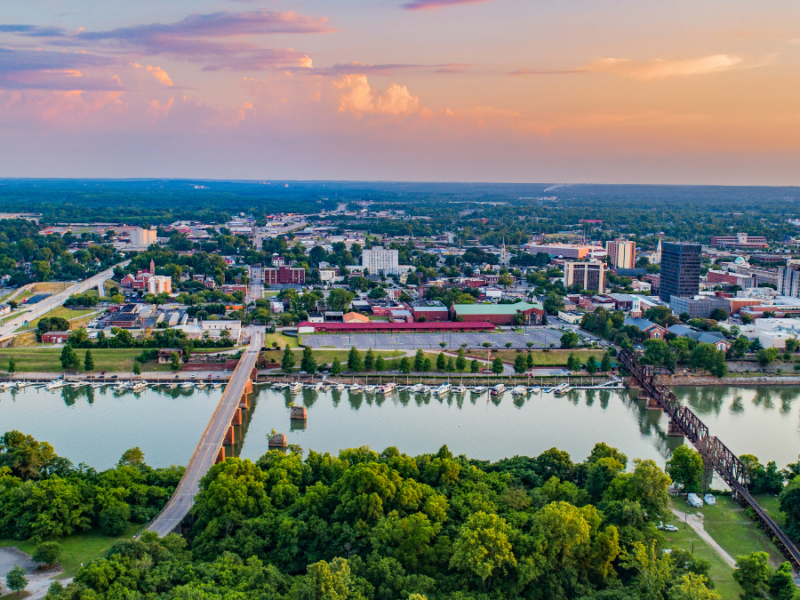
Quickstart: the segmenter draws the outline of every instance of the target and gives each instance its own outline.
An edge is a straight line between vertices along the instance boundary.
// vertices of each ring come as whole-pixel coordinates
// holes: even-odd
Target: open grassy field
[[[704,529],[713,537],[715,541],[733,557],[758,551],[763,551],[769,553],[772,566],[777,566],[785,560],[766,533],[761,530],[757,522],[749,519],[746,514],[744,508],[727,496],[717,496],[716,504],[712,506],[705,505],[699,509],[694,509],[680,499],[673,504],[677,509],[692,514],[703,514]]]
[[[40,282],[34,284],[32,290],[34,294],[45,293],[53,294],[62,292],[75,284],[68,282]]]
[[[26,325],[19,328],[15,331],[24,331],[35,328],[40,320],[43,318],[47,318],[60,317],[68,320],[77,318],[94,313],[97,309],[89,309],[71,310],[65,307],[60,306],[37,318],[33,320]],[[76,321],[72,321],[74,327]]]
[[[59,358],[61,353],[61,348],[40,347],[16,348],[0,348],[0,369],[5,370],[11,355],[15,358],[18,372],[48,372],[59,373],[63,371]],[[135,348],[133,349],[93,349],[92,353],[95,364],[94,372],[106,371],[111,372],[132,372],[134,358],[142,353],[142,349]],[[77,349],[77,353],[82,362],[86,350]],[[152,370],[155,365],[145,364],[142,370]],[[83,368],[78,370],[84,372]]]
[[[714,585],[717,592],[725,599],[735,600],[739,596],[741,589],[733,578],[733,570],[712,547],[707,544],[694,530],[689,527],[684,528],[684,524],[678,522],[676,517],[672,523],[679,528],[679,532],[664,532],[665,537],[670,546],[689,551],[694,551],[695,555],[708,560],[711,564],[710,578]],[[678,501],[677,510],[684,510],[683,503]]]
[[[784,527],[786,522],[786,515],[781,511],[778,497],[771,495],[758,495],[754,496],[761,506],[773,520],[774,520],[782,527]]]
[[[566,366],[570,354],[574,354],[582,363],[586,362],[590,356],[594,356],[595,360],[599,363],[602,359],[605,350],[551,350],[547,351],[539,350],[533,350],[534,366]],[[502,360],[513,363],[518,353],[514,350],[498,350],[493,348],[491,353],[492,359],[500,355]],[[486,359],[487,355],[487,351],[478,351],[472,350],[467,356],[478,358]],[[522,351],[527,354],[527,349]]]
[[[103,557],[116,542],[125,539],[129,539],[141,529],[141,525],[131,525],[123,535],[118,537],[108,537],[98,530],[84,532],[62,539],[56,540],[62,546],[62,556],[59,564],[66,570],[61,577],[71,577],[76,574],[82,563],[86,564],[93,559]],[[24,541],[2,539],[0,543],[0,547],[16,546],[22,551],[32,555],[38,545]]]
[[[291,348],[295,348],[299,347],[299,339],[295,337],[286,336],[279,332],[274,333],[269,333],[265,335],[265,347],[271,347],[273,342],[277,342],[281,348],[285,348],[287,345]]]
[[[36,334],[33,332],[29,332],[25,333],[21,333],[16,335],[13,339],[8,347],[11,348],[15,348],[30,347],[39,345],[36,338]]]

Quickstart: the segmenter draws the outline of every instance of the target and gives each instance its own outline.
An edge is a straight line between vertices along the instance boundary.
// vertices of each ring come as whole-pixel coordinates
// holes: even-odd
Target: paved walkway
[[[673,509],[672,512],[682,521],[684,521],[707,543],[734,569],[736,565],[736,560],[729,554],[705,531],[701,515],[689,514]]]

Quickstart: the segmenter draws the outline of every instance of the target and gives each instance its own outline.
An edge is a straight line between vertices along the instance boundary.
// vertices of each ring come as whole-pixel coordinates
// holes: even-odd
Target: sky
[[[800,4],[795,0],[670,0],[298,0],[113,0],[0,0],[0,177],[150,177],[238,179],[372,180],[763,185],[800,185]]]

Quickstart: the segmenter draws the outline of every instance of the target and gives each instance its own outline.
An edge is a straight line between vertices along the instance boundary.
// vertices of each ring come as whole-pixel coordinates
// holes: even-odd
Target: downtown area
[[[10,597],[85,598],[163,589],[166,598],[201,591],[209,579],[234,590],[255,576],[263,598],[600,598],[605,599],[794,597],[800,535],[800,405],[800,230],[782,201],[767,196],[755,210],[724,189],[696,189],[697,200],[690,210],[674,199],[670,187],[530,189],[403,189],[341,184],[246,184],[169,181],[169,200],[151,184],[102,183],[94,201],[70,183],[48,182],[44,194],[22,182],[8,182],[0,222],[2,280],[0,380],[0,562]],[[181,572],[195,562],[203,578]],[[125,206],[127,194],[147,209]]]

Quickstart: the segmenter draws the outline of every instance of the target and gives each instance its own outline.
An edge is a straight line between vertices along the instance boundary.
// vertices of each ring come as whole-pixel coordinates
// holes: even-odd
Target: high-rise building
[[[587,292],[604,293],[605,289],[605,263],[599,262],[568,262],[564,264],[564,287],[569,288],[576,285]]]
[[[688,243],[673,243],[665,242],[662,246],[661,269],[660,276],[659,295],[662,300],[669,303],[671,296],[686,297],[691,298],[699,293],[701,255],[701,245]]]
[[[393,275],[399,273],[399,254],[397,249],[386,249],[380,246],[376,246],[370,249],[364,249],[362,253],[362,266],[368,271],[370,275],[377,275],[381,274],[388,275]]]
[[[610,261],[611,268],[630,269],[635,268],[635,250],[636,244],[632,241],[619,239],[607,242],[606,247],[606,251]]]
[[[800,297],[800,265],[796,264],[790,264],[785,267],[778,267],[777,290],[780,296]]]

